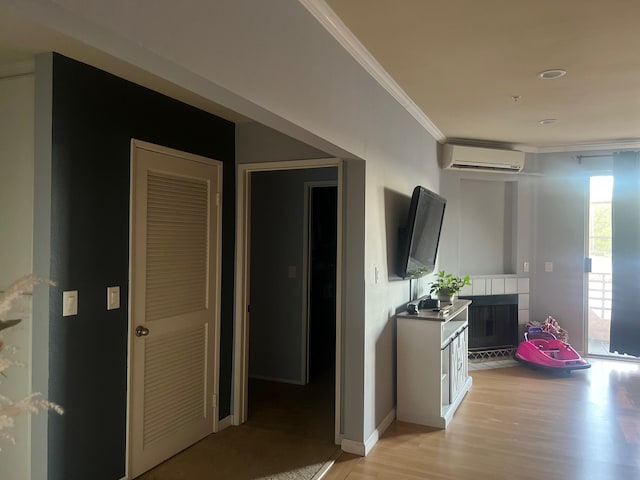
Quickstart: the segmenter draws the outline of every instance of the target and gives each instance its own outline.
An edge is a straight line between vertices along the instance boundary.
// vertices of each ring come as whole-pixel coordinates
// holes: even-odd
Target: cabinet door
[[[462,374],[461,380],[463,385],[465,383],[468,376],[468,329],[466,328],[460,333],[460,346],[462,358],[462,369],[461,376]]]
[[[450,375],[451,355],[451,347],[450,345],[441,350],[441,361],[442,365],[441,378],[441,405],[449,405],[451,396],[450,383]]]
[[[451,401],[454,401],[458,393],[465,382],[466,377],[465,370],[465,361],[466,351],[465,332],[463,331],[457,335],[451,344],[451,352],[452,350],[450,369],[451,387],[450,389]]]
[[[457,338],[452,340],[450,347],[451,357],[450,366],[450,401],[454,400],[457,394],[459,387],[458,383],[457,366],[459,362],[459,351]]]

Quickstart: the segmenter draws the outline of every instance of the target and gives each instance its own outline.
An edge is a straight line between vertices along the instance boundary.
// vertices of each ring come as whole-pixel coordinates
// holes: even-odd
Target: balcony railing
[[[612,273],[590,273],[588,280],[588,305],[590,310],[596,315],[602,319],[611,320],[612,283]]]

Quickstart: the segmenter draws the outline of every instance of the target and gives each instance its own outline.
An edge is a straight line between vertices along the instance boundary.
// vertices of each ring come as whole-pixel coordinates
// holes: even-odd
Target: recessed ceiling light
[[[557,122],[557,119],[554,119],[550,118],[548,119],[543,119],[538,122],[540,125],[544,125],[553,124]]]
[[[538,73],[538,77],[542,79],[553,79],[558,78],[563,76],[567,74],[566,70],[562,69],[551,69]]]

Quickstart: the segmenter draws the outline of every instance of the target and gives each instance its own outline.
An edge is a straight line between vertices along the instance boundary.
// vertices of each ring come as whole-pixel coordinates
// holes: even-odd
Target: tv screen
[[[399,275],[403,278],[418,278],[434,271],[440,236],[446,203],[444,198],[421,186],[415,186],[412,196],[406,228],[400,228]]]

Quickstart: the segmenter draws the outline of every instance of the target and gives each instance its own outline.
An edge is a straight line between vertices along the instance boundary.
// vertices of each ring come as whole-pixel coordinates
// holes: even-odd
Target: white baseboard
[[[360,456],[365,456],[365,447],[364,443],[350,440],[348,439],[343,439],[341,443],[341,449],[345,452]]]
[[[233,425],[233,415],[230,415],[218,421],[218,432],[219,432]]]
[[[392,423],[396,417],[396,411],[393,407],[378,426],[365,442],[359,442],[347,439],[342,439],[341,446],[342,450],[348,453],[360,456],[366,456],[372,449],[380,438]]]
[[[393,407],[366,441],[364,446],[365,448],[365,456],[368,454],[380,438],[388,428],[394,420],[396,416],[396,411]]]

